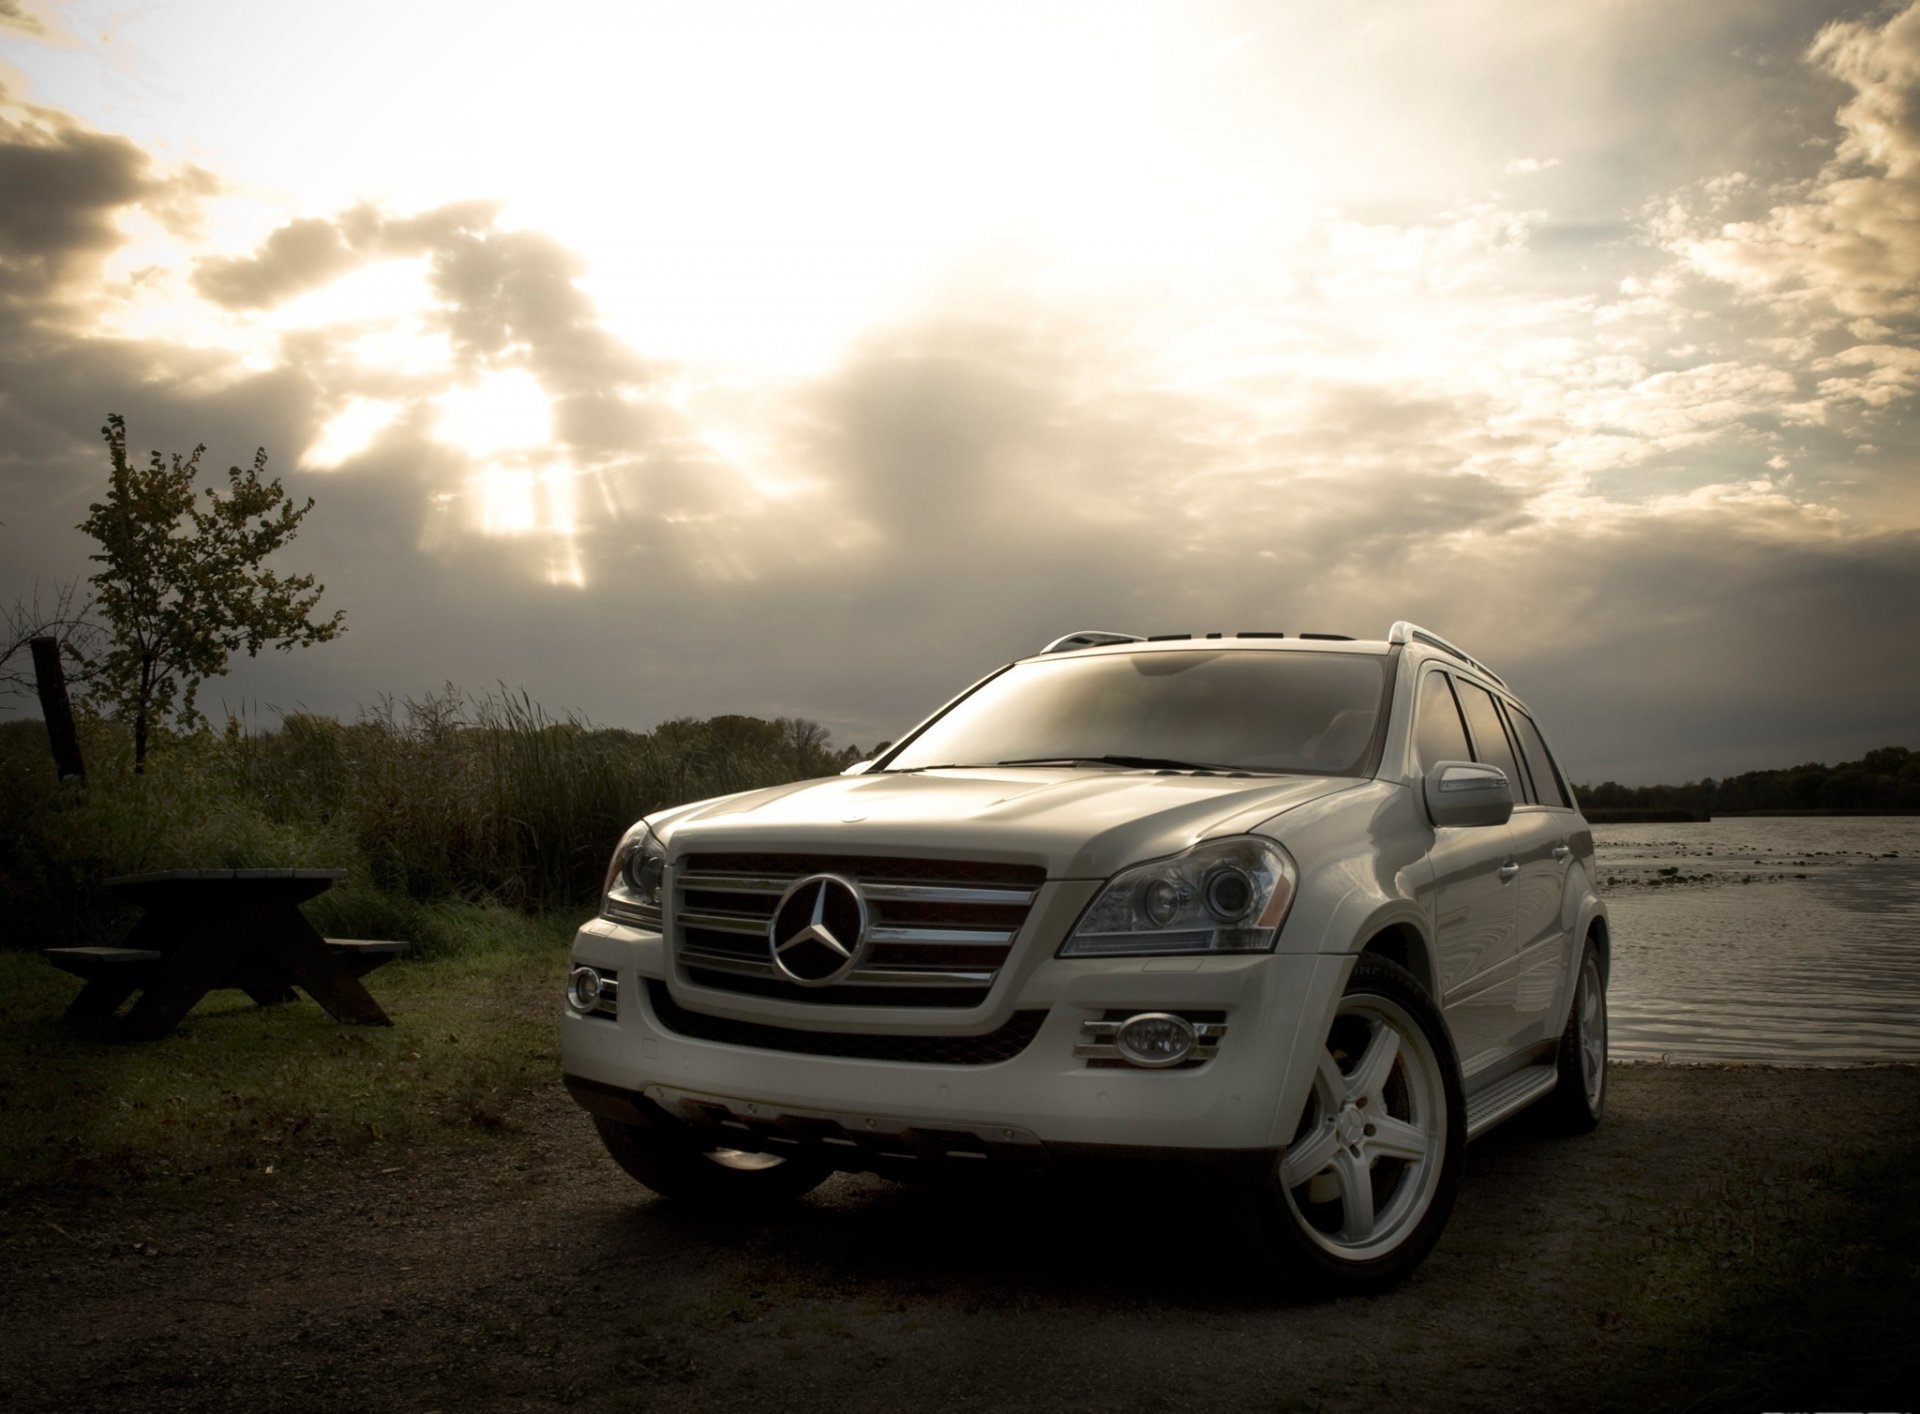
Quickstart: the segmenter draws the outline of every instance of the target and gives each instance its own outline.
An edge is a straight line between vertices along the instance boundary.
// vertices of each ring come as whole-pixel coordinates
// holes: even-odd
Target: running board
[[[1555,1064],[1543,1064],[1525,1068],[1501,1080],[1472,1098],[1467,1105],[1467,1136],[1471,1140],[1551,1091],[1557,1083],[1558,1072]]]

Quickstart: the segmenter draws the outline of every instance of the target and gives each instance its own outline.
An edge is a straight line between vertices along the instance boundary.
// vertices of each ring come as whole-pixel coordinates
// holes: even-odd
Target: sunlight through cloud
[[[332,470],[365,450],[377,434],[390,424],[399,410],[399,405],[388,401],[354,397],[325,424],[320,434],[302,458],[302,465],[314,470]]]
[[[504,452],[546,445],[552,434],[549,398],[534,375],[519,368],[489,372],[434,399],[440,415],[436,430],[439,439],[481,460]]]

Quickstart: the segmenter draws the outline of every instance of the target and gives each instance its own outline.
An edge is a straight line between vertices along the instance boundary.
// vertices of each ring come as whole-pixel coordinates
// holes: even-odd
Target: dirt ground
[[[651,1198],[617,1171],[558,1087],[485,1148],[452,1157],[376,1149],[351,1160],[115,1199],[15,1194],[0,1215],[0,1406],[10,1410],[598,1410],[610,1408],[836,1410],[1510,1410],[1678,1407],[1699,1391],[1650,1384],[1697,1313],[1663,1307],[1676,1260],[1733,1260],[1711,1243],[1724,1213],[1789,1236],[1822,1164],[1911,1144],[1920,1118],[1920,1069],[1780,1070],[1616,1067],[1608,1121],[1592,1136],[1559,1139],[1513,1124],[1472,1147],[1463,1194],[1438,1250],[1413,1279],[1382,1297],[1329,1303],[1295,1299],[1260,1266],[1240,1211],[1197,1194],[1046,1185],[956,1189],[841,1176],[785,1215],[744,1226],[699,1219]]]

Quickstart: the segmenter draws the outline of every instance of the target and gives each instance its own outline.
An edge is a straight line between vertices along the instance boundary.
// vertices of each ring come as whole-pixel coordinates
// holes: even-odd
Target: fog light
[[[568,1000],[574,1009],[582,1013],[591,1013],[599,1003],[602,983],[601,975],[593,967],[580,966],[573,969],[570,975],[567,988]]]
[[[1164,1068],[1179,1065],[1189,1057],[1195,1046],[1196,1034],[1192,1025],[1181,1016],[1162,1012],[1135,1015],[1122,1023],[1115,1035],[1114,1044],[1120,1056],[1130,1064],[1147,1068]]]

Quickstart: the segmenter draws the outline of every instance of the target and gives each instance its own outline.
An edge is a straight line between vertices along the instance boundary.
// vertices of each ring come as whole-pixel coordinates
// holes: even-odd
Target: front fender
[[[1288,1042],[1284,1084],[1277,1093],[1272,1128],[1276,1147],[1291,1142],[1310,1096],[1314,1072],[1355,962],[1372,941],[1385,937],[1395,945],[1388,952],[1403,955],[1409,971],[1432,994],[1431,952],[1427,917],[1414,899],[1384,895],[1374,889],[1357,887],[1348,891],[1328,914],[1318,933],[1315,951],[1323,964],[1314,970],[1315,997],[1311,1005],[1301,1008],[1299,1027]]]

